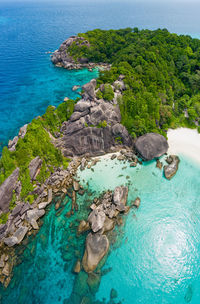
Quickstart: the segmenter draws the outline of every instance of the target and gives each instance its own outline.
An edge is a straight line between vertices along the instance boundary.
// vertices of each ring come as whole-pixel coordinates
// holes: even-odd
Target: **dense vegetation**
[[[97,83],[97,87],[104,83],[104,90],[97,93],[99,99],[103,98],[108,101],[112,101],[114,94],[111,85],[117,80],[120,75],[124,75],[125,90],[122,97],[118,99],[122,117],[122,122],[126,127],[133,138],[148,132],[157,132],[166,136],[167,129],[182,126],[193,128],[198,127],[199,132],[200,112],[200,40],[186,36],[169,33],[166,29],[153,31],[127,28],[122,30],[112,30],[106,31],[97,29],[80,35],[89,41],[90,47],[74,42],[68,50],[75,60],[79,58],[88,58],[90,62],[101,62],[112,63],[111,71],[101,71]],[[19,139],[16,147],[16,151],[12,152],[5,146],[0,161],[0,185],[18,166],[20,170],[20,180],[22,185],[21,198],[31,203],[34,199],[34,189],[38,183],[42,183],[58,166],[66,167],[68,163],[61,153],[53,144],[51,139],[60,129],[61,124],[71,116],[74,108],[74,101],[68,100],[56,108],[50,106],[44,115],[32,121],[29,125],[24,139]],[[43,161],[41,170],[35,182],[31,182],[29,172],[29,164],[38,155]],[[0,218],[0,223],[6,221],[7,215],[3,214]],[[10,210],[15,206],[15,193],[10,206]],[[108,122],[104,121],[96,127],[106,127]]]
[[[92,62],[104,62],[111,63],[112,67],[110,71],[101,72],[100,76],[98,80],[98,86],[102,83],[113,83],[121,73],[126,76],[124,81],[127,89],[119,101],[122,117],[122,122],[127,128],[133,137],[149,132],[158,132],[166,136],[166,131],[169,127],[174,128],[178,126],[187,126],[194,129],[198,124],[200,117],[200,40],[186,36],[169,33],[166,29],[153,31],[127,28],[120,30],[111,30],[107,31],[99,29],[78,35],[86,38],[90,42],[90,47],[83,45],[74,43],[70,48],[70,53],[75,59],[82,58],[87,58]],[[108,88],[107,92],[109,96],[108,100],[112,97]]]
[[[31,203],[34,199],[34,195],[32,193],[37,183],[41,183],[45,181],[51,173],[57,167],[62,166],[66,168],[68,164],[67,159],[63,157],[60,151],[51,143],[51,135],[55,136],[57,131],[59,132],[62,122],[68,119],[73,112],[74,106],[74,100],[69,100],[61,104],[55,110],[55,107],[49,106],[45,114],[42,116],[35,119],[28,125],[27,132],[24,138],[19,139],[16,147],[16,151],[11,152],[7,147],[4,147],[0,161],[0,185],[18,166],[20,169],[20,180],[22,185],[21,196],[22,199]],[[37,155],[42,159],[42,166],[39,174],[35,182],[31,182],[28,168],[30,163]],[[15,201],[15,194],[13,194],[13,199],[10,206],[11,210],[13,208]]]

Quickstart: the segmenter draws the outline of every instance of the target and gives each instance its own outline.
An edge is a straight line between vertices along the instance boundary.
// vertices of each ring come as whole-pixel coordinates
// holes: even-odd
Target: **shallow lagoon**
[[[108,189],[113,189],[118,185],[129,185],[129,202],[140,195],[141,205],[138,210],[132,209],[128,215],[124,217],[124,225],[120,230],[120,234],[117,244],[112,247],[104,268],[112,270],[102,277],[100,286],[95,299],[109,301],[111,288],[116,288],[118,295],[117,301],[128,304],[137,303],[189,303],[198,304],[200,299],[199,288],[200,282],[199,273],[200,237],[200,213],[199,190],[200,177],[199,172],[200,168],[196,163],[191,163],[188,159],[181,157],[180,167],[176,176],[170,182],[164,178],[161,170],[157,168],[155,161],[149,162],[130,169],[129,164],[115,160],[111,161],[108,157],[104,157],[93,168],[78,172],[81,183],[87,191],[84,196],[78,196],[79,211],[69,219],[65,215],[70,207],[71,200],[67,197],[62,203],[63,208],[59,209],[60,214],[55,215],[54,205],[50,206],[50,210],[43,220],[43,225],[36,237],[31,240],[24,252],[24,262],[15,268],[15,275],[7,291],[2,292],[3,302],[8,304],[13,303],[13,298],[17,299],[17,303],[62,303],[69,297],[73,287],[75,276],[72,272],[72,268],[76,260],[83,255],[85,236],[76,238],[76,230],[79,220],[87,217],[89,210],[86,206],[90,205],[93,197]]]

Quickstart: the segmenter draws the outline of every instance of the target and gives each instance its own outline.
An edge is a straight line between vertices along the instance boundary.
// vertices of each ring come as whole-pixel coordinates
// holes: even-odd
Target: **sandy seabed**
[[[170,129],[167,134],[168,136],[169,149],[168,152],[170,154],[181,154],[187,157],[191,158],[196,162],[200,163],[200,135],[197,130],[185,128],[179,128],[174,130]]]

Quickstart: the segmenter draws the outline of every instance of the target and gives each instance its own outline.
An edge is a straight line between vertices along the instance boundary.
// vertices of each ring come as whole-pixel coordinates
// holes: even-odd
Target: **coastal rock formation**
[[[109,243],[108,238],[104,235],[99,234],[95,234],[89,233],[86,239],[86,247],[84,255],[82,262],[83,267],[86,272],[90,272],[94,271],[99,263],[106,254],[109,248]]]
[[[116,187],[114,191],[113,200],[114,203],[117,207],[118,209],[121,205],[125,206],[127,201],[128,191],[128,187],[120,186],[121,187]]]
[[[77,233],[78,235],[89,230],[90,230],[90,226],[89,223],[83,220],[82,220],[79,225],[77,231]]]
[[[96,80],[92,80],[83,87],[83,98],[75,104],[74,112],[68,121],[63,123],[61,130],[63,137],[58,140],[58,147],[62,148],[64,155],[81,155],[85,154],[94,155],[100,155],[110,151],[111,147],[116,145],[116,138],[120,138],[123,145],[128,146],[132,146],[132,140],[125,127],[120,124],[121,118],[120,111],[118,105],[115,106],[110,103],[103,100],[96,100],[95,95],[95,90]]]
[[[178,167],[180,160],[178,156],[174,155],[170,155],[166,160],[168,164],[167,166],[164,166],[164,174],[166,178],[170,180],[176,173],[178,169]]]
[[[161,135],[156,133],[148,133],[144,135],[143,135],[138,138],[137,139],[135,143],[135,148],[139,155],[146,161],[154,159],[154,158],[162,156],[163,154],[167,152],[168,148],[168,143],[164,136]]]
[[[19,168],[16,168],[13,173],[4,181],[0,187],[0,211],[7,213],[9,209],[9,205],[12,199],[13,193],[13,192],[17,186],[17,183],[19,175]]]
[[[97,208],[93,210],[90,214],[88,218],[88,221],[91,225],[91,229],[92,227],[93,232],[96,232],[102,229],[103,228],[106,216],[104,212],[100,209],[102,208]]]
[[[74,69],[78,69],[87,68],[90,70],[94,68],[97,64],[89,62],[88,58],[82,57],[78,58],[76,62],[75,61],[71,55],[70,57],[69,47],[73,44],[83,46],[83,45],[89,48],[90,47],[90,43],[83,37],[75,36],[71,36],[60,45],[59,49],[54,52],[51,57],[51,59],[52,63],[59,67],[63,67],[70,70]],[[104,68],[105,69],[110,69],[110,65],[103,63],[98,64],[98,65]]]
[[[12,236],[4,239],[4,243],[10,247],[11,247],[17,244],[21,243],[21,242],[25,236],[28,231],[28,227],[21,225],[23,226],[20,226]]]
[[[40,168],[42,164],[42,160],[38,157],[40,156],[38,156],[32,160],[29,165],[29,169],[30,177],[32,181],[36,179],[37,175],[39,174]]]
[[[82,87],[84,94],[83,92],[83,96],[82,94],[84,100],[93,100],[95,97],[95,91],[96,83],[96,79],[92,79],[90,82],[82,86],[84,87]]]
[[[61,66],[68,69],[78,69],[82,67],[80,66],[88,63],[88,59],[86,58],[80,58],[78,59],[78,63],[75,63],[74,59],[72,58],[68,52],[68,48],[74,43],[76,44],[85,45],[88,47],[90,47],[90,46],[89,42],[82,37],[74,36],[72,36],[62,43],[58,50],[55,51],[52,56],[51,59],[54,65]]]
[[[82,262],[83,267],[86,272],[90,272],[95,270],[101,260],[107,252],[109,247],[109,242],[107,237],[105,233],[110,231],[110,230],[114,229],[118,214],[123,211],[125,214],[130,207],[126,206],[128,193],[128,188],[123,186],[115,187],[114,193],[108,191],[102,195],[99,199],[94,199],[94,203],[90,206],[92,210],[88,217],[88,221],[81,221],[79,225],[77,230],[78,234],[87,230],[88,230],[88,225],[89,223],[92,231],[87,237],[86,241],[85,250],[84,256]]]
[[[38,210],[36,207],[35,209],[34,209],[27,211],[27,221],[32,225],[33,229],[39,229],[39,227],[37,223],[37,220],[45,214],[45,210],[43,209]]]
[[[133,203],[133,206],[137,208],[139,208],[141,201],[141,200],[138,196]]]
[[[16,146],[18,142],[19,138],[24,138],[26,134],[27,130],[28,124],[25,124],[24,126],[20,128],[18,135],[19,136],[16,136],[12,139],[14,140],[9,140],[8,145],[8,149],[11,151],[15,151]]]

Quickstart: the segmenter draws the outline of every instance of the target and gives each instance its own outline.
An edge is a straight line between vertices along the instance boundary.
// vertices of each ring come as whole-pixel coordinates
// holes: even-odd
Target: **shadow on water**
[[[188,288],[187,289],[186,293],[184,297],[185,302],[187,303],[191,302],[193,294],[193,288],[192,284],[189,284]]]

